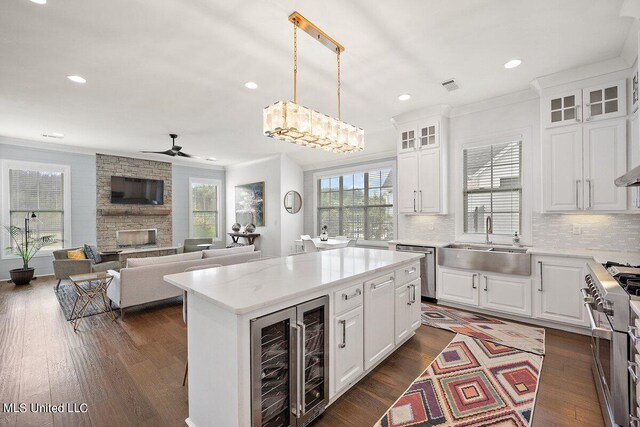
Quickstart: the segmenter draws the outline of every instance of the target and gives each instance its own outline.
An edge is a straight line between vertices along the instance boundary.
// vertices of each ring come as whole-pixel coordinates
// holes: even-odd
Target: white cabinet
[[[587,320],[585,314],[580,290],[584,286],[584,278],[586,274],[586,260],[578,258],[533,257],[532,271],[534,271],[533,314],[534,318],[582,326],[586,325]]]
[[[628,170],[640,165],[640,122],[639,113],[637,110],[630,118],[628,122],[628,138],[629,142],[628,149],[628,163],[627,161]],[[627,189],[628,193],[628,205],[632,211],[640,209],[640,186],[635,186]]]
[[[365,369],[368,369],[386,356],[386,354],[394,348],[395,327],[393,322],[389,322],[388,316],[381,315],[381,313],[393,313],[395,308],[395,283],[393,274],[388,274],[369,281],[365,282],[364,287],[364,318],[365,322],[364,331],[364,361]]]
[[[626,148],[626,125],[625,118],[559,128],[546,131],[543,136],[542,151],[543,209],[548,212],[559,211],[616,211],[625,210],[627,206],[626,190],[615,186],[614,179],[626,172]]]
[[[477,306],[479,302],[479,297],[477,289],[478,274],[473,271],[451,269],[443,267],[439,267],[439,272],[436,290],[437,290],[437,298],[440,299],[458,303]]]
[[[513,276],[488,274],[480,274],[481,279],[480,306],[487,309],[526,316],[531,316],[531,279],[527,277],[522,278]]]
[[[573,89],[559,92],[546,96],[542,101],[543,126],[549,128],[587,122],[626,116],[626,83],[624,79],[581,89]]]
[[[333,352],[335,359],[333,377],[335,392],[339,392],[360,376],[364,371],[363,355],[364,349],[364,343],[363,339],[364,335],[363,308],[361,306],[334,318],[334,339]]]
[[[398,285],[395,291],[395,344],[398,345],[419,327],[421,323],[421,302],[419,296],[420,279],[419,278],[409,283]]]
[[[398,196],[400,213],[447,214],[446,135],[443,131],[447,124],[445,118],[440,117],[398,125]]]

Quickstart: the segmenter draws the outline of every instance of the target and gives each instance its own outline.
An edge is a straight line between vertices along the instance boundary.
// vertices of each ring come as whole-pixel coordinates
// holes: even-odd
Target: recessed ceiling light
[[[43,133],[42,136],[44,137],[60,139],[64,138],[65,135],[61,133],[57,132],[53,132],[51,133]]]
[[[402,94],[398,96],[398,100],[403,101],[409,100],[411,97],[411,95],[409,94]]]
[[[244,86],[249,89],[257,89],[258,87],[258,85],[254,82],[250,81],[246,83],[245,84]]]
[[[43,5],[47,3],[47,0],[30,0],[31,2],[41,5]]]
[[[504,67],[507,69],[512,69],[518,67],[520,64],[521,66],[522,61],[518,59],[513,59],[504,64]]]
[[[86,83],[86,79],[83,78],[83,77],[76,75],[70,75],[66,77],[68,78],[68,79],[76,83],[78,83],[82,84]]]
[[[217,161],[217,158],[213,157],[209,157],[205,159],[208,161]]]

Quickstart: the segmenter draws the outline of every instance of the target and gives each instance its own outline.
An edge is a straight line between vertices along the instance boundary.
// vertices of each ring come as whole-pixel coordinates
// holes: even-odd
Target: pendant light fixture
[[[263,109],[263,129],[266,136],[301,145],[338,153],[358,152],[364,150],[364,131],[341,120],[340,54],[345,48],[297,12],[293,12],[289,17],[289,21],[293,23],[293,101],[279,101]],[[297,103],[297,28],[301,29],[336,53],[337,73],[337,119],[310,109]]]

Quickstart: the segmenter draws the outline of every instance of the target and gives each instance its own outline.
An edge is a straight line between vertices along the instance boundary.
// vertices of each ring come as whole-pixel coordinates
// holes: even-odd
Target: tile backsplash
[[[533,246],[550,247],[564,249],[588,249],[622,251],[640,251],[640,215],[630,214],[547,214],[533,213]],[[435,241],[455,241],[455,215],[449,215],[441,216],[417,215],[415,216],[401,216],[399,220],[399,238],[421,239]],[[581,233],[574,235],[574,228]]]

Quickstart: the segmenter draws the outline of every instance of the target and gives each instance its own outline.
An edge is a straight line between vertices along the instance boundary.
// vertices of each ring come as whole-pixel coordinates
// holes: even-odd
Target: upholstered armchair
[[[76,248],[62,249],[53,251],[54,260],[53,261],[53,265],[54,275],[58,282],[56,286],[57,291],[62,280],[68,280],[70,275],[86,274],[94,272],[105,272],[108,270],[120,270],[120,261],[108,261],[94,264],[92,259],[82,259],[78,260],[72,259],[68,259],[67,251],[72,250],[83,249],[82,247]]]
[[[208,244],[213,245],[213,238],[189,238],[184,240],[184,246],[183,253],[202,251],[208,248],[200,247],[196,245],[203,244]]]

